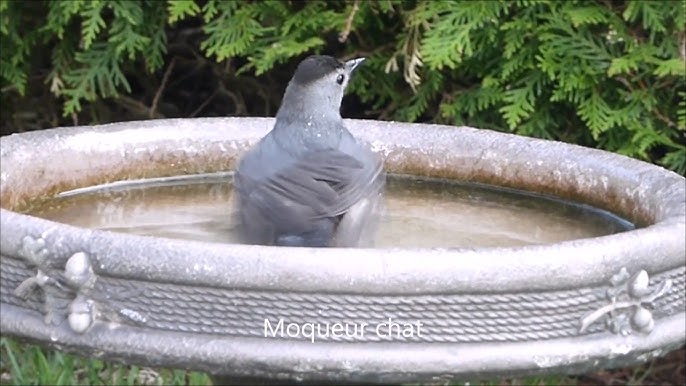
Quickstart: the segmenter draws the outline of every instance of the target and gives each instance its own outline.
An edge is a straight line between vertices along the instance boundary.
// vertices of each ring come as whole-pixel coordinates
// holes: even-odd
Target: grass
[[[209,376],[203,373],[168,369],[153,369],[137,366],[129,366],[92,359],[87,359],[50,350],[43,349],[35,345],[25,344],[13,339],[2,337],[0,341],[0,384],[5,385],[212,385]]]
[[[167,369],[153,369],[145,367],[125,365],[80,357],[42,348],[31,344],[26,344],[11,338],[0,337],[0,385],[212,385],[211,379],[207,374],[191,371]],[[485,382],[471,382],[464,385],[499,386],[534,386],[575,385],[579,386],[602,385],[679,385],[686,384],[686,349],[682,348],[658,359],[639,366],[613,370],[604,370],[576,377],[560,376],[552,376],[494,380]]]

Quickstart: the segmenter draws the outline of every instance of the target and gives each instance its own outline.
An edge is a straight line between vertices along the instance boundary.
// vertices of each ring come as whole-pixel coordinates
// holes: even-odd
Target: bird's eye
[[[342,84],[345,78],[346,77],[342,74],[339,74],[336,80],[336,82],[340,85]]]

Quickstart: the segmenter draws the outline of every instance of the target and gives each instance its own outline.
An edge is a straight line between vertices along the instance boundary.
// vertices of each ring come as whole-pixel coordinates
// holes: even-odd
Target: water
[[[390,176],[387,184],[385,206],[376,240],[376,247],[471,247],[516,246],[552,243],[561,241],[606,235],[633,229],[632,224],[607,212],[590,207],[560,200],[486,186],[458,183],[451,181]],[[238,243],[233,222],[233,193],[230,174],[207,175],[118,183],[66,192],[31,209],[29,214],[51,220],[82,227],[142,235],[223,243]]]

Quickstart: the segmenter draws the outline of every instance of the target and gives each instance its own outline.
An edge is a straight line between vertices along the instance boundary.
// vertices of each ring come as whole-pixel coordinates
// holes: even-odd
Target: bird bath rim
[[[558,196],[610,210],[644,227],[608,236],[524,247],[461,249],[333,249],[268,247],[183,241],[79,228],[13,212],[24,200],[109,181],[231,170],[240,154],[272,128],[272,118],[206,118],[144,121],[55,129],[11,135],[0,139],[2,295],[3,312],[0,322],[3,332],[98,356],[154,365],[193,368],[218,374],[287,379],[393,382],[463,378],[477,375],[539,371],[580,371],[598,366],[617,366],[644,360],[684,343],[685,228],[686,212],[684,177],[653,165],[595,149],[472,128],[357,120],[344,120],[351,132],[381,154],[389,172],[467,180]],[[246,329],[260,317],[276,310],[292,317],[325,315],[339,309],[343,318],[372,317],[397,310],[435,322],[434,335],[406,342],[369,340],[308,342],[267,338]],[[655,305],[640,329],[628,322],[635,315],[618,305],[640,306],[642,300]],[[50,307],[12,292],[26,283],[32,284],[54,302]],[[143,288],[119,302],[125,305],[111,313],[112,305],[98,297],[129,288]],[[153,303],[158,293],[169,294],[176,307],[204,323],[186,318]],[[613,327],[603,325],[605,309],[614,309]],[[68,277],[68,295],[50,280]],[[606,299],[606,292],[620,288],[621,302]],[[420,354],[410,367],[398,353]],[[205,317],[206,308],[216,307],[222,318]],[[266,354],[249,354],[254,347],[266,348]],[[381,356],[382,348],[393,348],[396,354]],[[137,352],[121,346],[136,341]],[[222,304],[226,298],[236,299],[238,305]],[[177,350],[167,350],[161,345],[179,345]],[[50,323],[42,326],[41,309]],[[147,318],[139,310],[153,308]],[[539,348],[544,357],[530,356]],[[473,303],[482,308],[470,312]]]
[[[672,182],[675,186],[665,192],[658,191],[652,201],[641,203],[645,207],[652,205],[658,209],[650,220],[628,213],[618,213],[635,222],[655,222],[644,227],[611,235],[542,245],[469,249],[470,248],[334,249],[269,247],[241,245],[207,246],[203,243],[163,239],[178,248],[188,245],[207,250],[195,264],[212,268],[210,281],[221,285],[230,276],[232,283],[263,288],[305,290],[345,290],[356,292],[358,286],[366,291],[397,292],[399,288],[415,293],[450,290],[469,291],[483,289],[493,282],[501,283],[497,290],[511,290],[565,288],[573,285],[598,283],[610,277],[620,265],[635,271],[646,266],[641,256],[651,251],[643,240],[663,240],[672,250],[663,261],[651,263],[653,270],[661,271],[679,265],[674,252],[684,248],[683,238],[685,203],[674,205],[684,178],[659,167],[619,155],[573,145],[484,130],[435,125],[357,120],[345,120],[353,135],[371,143],[373,149],[383,155],[391,172],[406,172],[417,165],[407,165],[405,158],[415,160],[432,157],[425,150],[435,134],[449,135],[454,142],[463,137],[492,137],[484,142],[506,143],[504,152],[485,157],[492,159],[518,156],[521,169],[521,159],[529,156],[516,148],[530,149],[545,146],[551,147],[556,157],[570,153],[578,159],[567,158],[573,164],[567,169],[584,169],[576,164],[580,156],[601,158],[597,164],[608,162],[621,166],[617,175],[638,167],[637,174],[647,174],[656,180]],[[13,179],[10,172],[16,164],[31,169],[21,158],[37,161],[31,147],[88,154],[108,153],[102,163],[118,151],[106,151],[131,142],[141,144],[121,152],[121,161],[137,152],[146,153],[145,145],[162,152],[175,152],[188,159],[201,152],[194,147],[193,137],[199,142],[206,141],[228,159],[218,170],[230,170],[240,154],[270,130],[273,118],[209,118],[190,120],[180,119],[125,122],[104,125],[61,128],[2,137],[2,218],[12,219],[7,223],[22,224],[38,221],[44,228],[62,228],[77,232],[83,229],[7,211],[7,197]],[[271,274],[244,281],[231,270],[216,267],[227,266],[224,255],[257,256],[260,262],[251,268],[260,273],[259,265],[267,265],[284,274],[278,278]],[[165,265],[170,271],[155,266],[156,262],[128,261],[126,266],[140,264],[141,272],[156,272],[155,277],[163,281],[176,277],[175,268],[186,258],[179,256],[179,260]],[[123,241],[127,244],[147,244],[154,249],[158,243],[145,236],[129,235],[97,230],[86,230],[99,238]],[[467,162],[459,158],[443,165],[437,160],[424,161],[424,175],[438,172]],[[592,190],[601,184],[611,187],[613,176],[601,175],[589,184],[589,176],[572,176]],[[538,279],[546,273],[560,273],[555,281],[542,285]],[[513,276],[511,270],[513,263],[525,263],[526,269]],[[171,158],[168,169],[179,169],[173,165],[193,160]],[[554,168],[541,171],[545,164],[539,164],[539,172],[566,176]],[[424,273],[421,283],[409,279],[414,271]],[[191,174],[208,167],[199,163],[192,166]],[[652,188],[651,181],[641,181],[644,190]],[[93,140],[105,149],[89,148]],[[478,183],[493,177],[476,175]],[[40,165],[48,169],[51,156]],[[79,177],[71,176],[72,184],[79,184]],[[460,268],[453,264],[456,258],[461,258]],[[598,267],[598,258],[604,259],[605,265]],[[507,173],[504,167],[494,173]],[[313,280],[301,280],[296,277],[309,277]],[[234,142],[230,145],[222,144],[229,139]],[[129,135],[132,128],[138,138]],[[415,139],[414,143],[402,143],[409,139]],[[458,277],[471,277],[470,281],[463,280]],[[164,157],[154,153],[149,157]],[[82,168],[77,162],[72,168]],[[550,190],[536,193],[551,194]],[[39,176],[48,173],[39,170]],[[634,195],[646,195],[644,191]],[[507,185],[519,189],[523,187]]]

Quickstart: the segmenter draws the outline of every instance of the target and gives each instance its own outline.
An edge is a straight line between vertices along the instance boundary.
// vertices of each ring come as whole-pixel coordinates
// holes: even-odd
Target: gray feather
[[[273,130],[241,159],[234,178],[238,201],[239,220],[244,239],[248,243],[270,245],[334,246],[353,246],[359,243],[363,229],[372,224],[373,215],[385,184],[382,162],[368,148],[361,146],[344,126],[338,110],[345,86],[336,82],[338,75],[350,76],[352,70],[359,61],[350,66],[329,57],[316,57],[300,65],[288,87]]]

